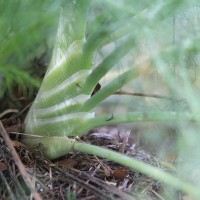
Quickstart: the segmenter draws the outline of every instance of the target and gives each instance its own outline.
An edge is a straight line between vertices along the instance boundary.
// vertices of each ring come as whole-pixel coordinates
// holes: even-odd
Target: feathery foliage
[[[4,0],[0,2],[0,48],[0,88],[1,86],[0,99],[7,91],[12,95],[14,85],[26,85],[33,86],[37,88],[41,85],[41,81],[38,77],[34,77],[29,74],[34,72],[32,61],[37,57],[44,53],[50,49],[52,49],[59,13],[59,1],[53,1],[45,0],[41,2],[29,1],[25,0],[23,2],[19,0],[13,1],[8,1]]]

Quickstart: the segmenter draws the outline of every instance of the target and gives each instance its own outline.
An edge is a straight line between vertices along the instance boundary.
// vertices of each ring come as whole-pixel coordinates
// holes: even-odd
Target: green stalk
[[[80,127],[78,124],[76,129],[74,129],[75,132],[71,131],[68,135],[72,136],[81,135],[86,132],[94,128],[109,125],[113,125],[127,123],[144,122],[149,121],[153,122],[153,121],[157,122],[162,121],[178,121],[176,122],[184,121],[199,122],[200,120],[200,116],[198,115],[194,115],[188,112],[130,112],[132,113],[118,114],[109,114],[102,116],[93,118],[93,117],[86,118],[88,119],[84,121],[80,120]],[[55,135],[57,130],[53,127],[59,127],[60,125],[59,123],[52,123],[54,124],[49,124],[48,129],[51,130],[51,131],[55,129]],[[67,129],[67,125],[63,124],[61,125],[65,126],[66,130]],[[73,124],[77,122],[72,121]]]
[[[31,124],[27,130],[28,133],[33,133],[38,135],[55,136],[78,136],[82,135],[86,132],[94,128],[107,125],[111,125],[123,123],[145,122],[146,121],[185,121],[200,121],[200,115],[193,115],[187,112],[136,112],[121,114],[110,114],[103,116],[94,118],[94,113],[80,112],[78,113],[74,113],[67,115],[60,116],[56,118],[52,118],[44,120],[45,119],[38,119],[33,122],[30,122]]]
[[[162,66],[164,65],[164,61],[167,62],[169,61],[169,58],[177,58],[173,55],[177,55],[179,51],[179,49],[183,49],[185,51],[189,53],[194,53],[198,51],[199,49],[200,37],[196,36],[191,39],[187,41],[182,42],[176,45],[171,46],[166,50],[159,52],[158,52],[149,59],[148,59],[144,62],[132,67],[132,69],[131,69],[119,76],[113,80],[93,96],[84,103],[83,108],[84,111],[88,111],[92,109],[98,105],[98,104],[111,95],[116,91],[120,89],[125,85],[137,77],[142,73],[148,73],[148,69],[149,70],[153,69],[153,65],[157,61],[159,56],[162,63],[158,63]],[[112,67],[111,62],[116,62],[111,59],[117,59],[119,58],[115,55],[118,54],[118,52],[120,57],[124,54],[117,48],[115,53],[113,53],[110,55],[95,69],[92,72],[88,77],[84,86],[84,89],[85,93],[89,92],[90,91],[92,86],[98,83],[98,82]],[[170,78],[169,74],[165,74],[164,78],[162,79],[166,79],[165,75],[169,80],[174,82],[175,85],[176,83],[175,81]],[[170,88],[174,90],[174,85],[169,82],[167,83],[172,86]],[[145,65],[149,65],[149,67],[145,69]]]
[[[133,158],[134,157],[129,157],[125,155],[111,150],[96,146],[84,143],[78,142],[74,139],[59,137],[40,137],[31,135],[27,135],[27,137],[22,141],[27,142],[32,146],[40,143],[43,150],[44,154],[47,158],[52,159],[65,155],[70,152],[73,151],[83,152],[89,154],[95,155],[100,157],[105,158],[122,165],[130,168],[153,178],[157,180],[167,184],[177,189],[187,193],[194,197],[198,199],[200,198],[200,193],[199,189],[190,184],[184,182],[178,178],[171,175],[159,169],[148,164],[142,162]]]
[[[199,189],[194,186],[190,184],[186,183],[178,178],[171,175],[159,169],[148,164],[142,162],[131,157],[129,157],[123,154],[119,153],[100,147],[84,143],[76,142],[75,142],[73,146],[73,150],[82,152],[98,156],[102,158],[105,158],[112,161],[135,170],[153,178],[154,178],[159,181],[163,182],[177,189],[178,190],[180,190],[189,194],[193,197],[197,199],[199,199],[200,197],[200,193]]]
[[[88,122],[85,127],[85,132],[94,128],[97,127],[109,125],[113,125],[125,123],[144,122],[149,121],[153,122],[154,121],[158,122],[161,121],[192,121],[192,122],[196,121],[200,121],[200,116],[194,116],[191,114],[187,112],[179,112],[181,113],[175,112],[130,112],[132,113],[118,114],[109,114],[99,117],[91,118],[86,121]]]
[[[155,19],[159,19],[159,21],[164,20],[165,20],[168,15],[173,12],[180,7],[181,7],[182,3],[182,2],[173,0],[173,1],[162,3],[159,5],[159,9],[155,10],[155,6],[154,5],[149,9],[142,10],[139,14],[136,15],[135,19],[136,23],[134,25],[135,30],[134,38],[133,36],[127,39],[125,42],[118,46],[119,47],[105,59],[104,60],[100,65],[96,67],[88,78],[87,78],[85,87],[84,88],[85,93],[90,93],[91,91],[99,81],[110,69],[114,67],[114,63],[115,64],[125,55],[126,55],[135,44],[137,39],[139,42],[139,38],[136,38],[137,35],[140,35],[141,28],[140,29],[141,24],[145,25],[149,28],[150,24],[154,25],[157,24]],[[94,43],[99,43],[98,41],[105,38],[104,33],[106,36],[108,32],[100,30],[103,32],[95,33],[90,37],[89,37],[87,42],[85,45],[85,49],[89,49],[92,48],[94,52],[95,47]],[[167,12],[163,13],[163,10],[167,10]],[[149,13],[152,13],[151,17],[149,17],[151,14]],[[100,35],[98,38],[98,34]],[[101,39],[96,39],[99,38]]]
[[[175,112],[130,112],[132,113],[118,114],[109,114],[99,117],[98,117],[87,119],[87,122],[85,122],[84,127],[82,130],[84,133],[94,128],[109,125],[113,125],[127,123],[143,122],[148,121],[152,121],[150,122],[157,121],[155,122],[164,121],[184,121],[199,122],[200,120],[200,116],[198,115],[195,116],[187,112],[179,112],[181,113]]]
[[[129,70],[113,80],[107,85],[90,98],[90,96],[87,96],[78,100],[77,102],[75,98],[69,100],[69,104],[71,101],[73,105],[68,105],[66,101],[53,107],[46,108],[48,110],[38,109],[34,108],[34,103],[27,117],[26,124],[26,132],[30,133],[34,133],[54,136],[57,134],[62,135],[76,135],[76,134],[80,135],[92,128],[96,126],[104,125],[108,124],[125,123],[131,122],[138,121],[138,117],[136,120],[133,112],[130,119],[126,118],[131,114],[124,115],[123,117],[119,115],[112,120],[107,120],[103,118],[98,118],[98,120],[94,119],[92,122],[92,115],[90,115],[90,118],[85,118],[81,113],[88,112],[94,108],[105,99],[111,95],[116,91],[135,78],[139,76],[140,72],[145,64],[141,64],[136,67]],[[190,52],[194,52],[199,49],[199,45],[194,45],[200,41],[199,37],[195,37],[189,42],[185,42],[175,46],[165,51],[159,53],[164,59],[168,60],[168,57],[172,56],[172,52],[175,54],[180,47]],[[180,116],[177,118],[172,115],[168,113],[168,120],[186,119],[192,120],[193,117],[187,117],[186,115]],[[155,121],[154,114],[148,114],[150,121]],[[75,89],[73,92],[80,89],[75,83],[74,85]],[[151,63],[153,59],[149,59],[144,63]],[[79,115],[84,118],[83,120],[76,117]],[[195,120],[199,120],[199,116],[195,116]],[[71,115],[71,113],[75,113],[75,118]],[[160,112],[159,116],[162,118],[166,113],[163,116]],[[77,127],[77,119],[80,122]],[[69,118],[64,115],[67,115],[70,114]],[[66,119],[70,119],[66,124]],[[55,110],[55,114],[51,113]],[[144,115],[144,112],[139,115]],[[45,119],[45,115],[47,116],[46,121]],[[50,118],[54,116],[56,118]],[[45,120],[41,120],[42,117]],[[157,119],[159,122],[159,117]],[[35,120],[31,119],[35,118]]]
[[[84,87],[84,91],[86,94],[91,92],[91,91],[95,85],[99,82],[99,80],[105,76],[105,74],[107,74],[109,70],[113,68],[122,58],[123,57],[132,49],[135,44],[135,38],[134,36],[130,36],[122,43],[108,56],[96,67],[88,77],[86,80],[85,86]]]
[[[97,106],[98,104],[111,95],[116,91],[120,89],[126,84],[135,78],[139,76],[139,70],[136,68],[129,70],[128,71],[123,73],[123,74],[116,78],[99,91],[89,99],[83,104],[83,111],[89,111]],[[94,79],[90,81],[92,82]],[[90,79],[91,78],[87,79],[90,80]]]

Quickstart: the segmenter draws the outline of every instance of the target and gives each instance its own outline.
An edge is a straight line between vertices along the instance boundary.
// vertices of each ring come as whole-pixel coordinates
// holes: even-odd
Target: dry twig
[[[162,95],[150,94],[146,94],[144,93],[134,92],[121,90],[116,92],[113,94],[120,95],[128,95],[137,96],[146,97],[155,98],[162,99],[171,100],[174,98]]]
[[[17,165],[18,168],[25,182],[30,189],[32,194],[35,199],[36,200],[42,200],[41,196],[39,194],[35,189],[34,185],[33,185],[29,176],[17,153],[14,147],[13,146],[11,141],[1,121],[0,122],[0,132],[5,141],[5,142],[11,153],[11,155],[12,155],[16,165]]]

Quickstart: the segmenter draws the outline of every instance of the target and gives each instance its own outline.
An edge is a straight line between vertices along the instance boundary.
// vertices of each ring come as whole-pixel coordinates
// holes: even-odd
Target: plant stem
[[[131,50],[135,44],[135,37],[132,36],[134,35],[131,35],[122,43],[109,55],[96,67],[88,77],[86,80],[85,86],[84,87],[85,93],[89,93],[92,89],[99,81],[99,80],[107,74],[109,70],[111,70],[115,65],[117,63]]]
[[[165,183],[172,186],[177,189],[187,193],[194,197],[199,199],[200,197],[200,193],[199,189],[195,187],[190,184],[185,183],[181,180],[180,179],[169,174],[157,168],[144,163],[135,159],[119,153],[100,147],[84,143],[76,142],[75,142],[73,146],[74,150],[94,155],[111,160],[122,165],[138,171],[146,175],[156,179]]]
[[[119,114],[109,114],[99,117],[91,118],[87,120],[87,123],[85,123],[84,132],[86,132],[94,128],[102,126],[119,124],[124,123],[144,122],[147,121],[157,121],[155,122],[162,121],[188,121],[195,122],[200,121],[200,120],[199,116],[195,116],[187,112],[179,112],[181,113],[175,112],[129,112],[131,113]]]
[[[89,111],[93,109],[94,108],[105,99],[111,95],[115,92],[120,89],[126,84],[128,83],[135,78],[139,76],[139,70],[136,68],[132,69],[131,69],[125,72],[124,73],[113,80],[103,88],[94,95],[83,104],[83,110],[81,111]]]
[[[200,192],[199,189],[192,185],[184,182],[178,178],[173,176],[172,175],[157,168],[148,164],[142,162],[133,158],[117,152],[107,149],[86,143],[78,142],[74,139],[71,139],[67,137],[45,137],[41,136],[27,135],[23,140],[24,144],[28,142],[30,146],[35,146],[42,143],[42,149],[45,156],[50,159],[54,159],[58,157],[63,156],[72,151],[84,152],[85,153],[95,155],[112,161],[135,170],[146,175],[156,179],[156,180],[161,181],[177,189],[187,193],[199,200],[200,196]]]

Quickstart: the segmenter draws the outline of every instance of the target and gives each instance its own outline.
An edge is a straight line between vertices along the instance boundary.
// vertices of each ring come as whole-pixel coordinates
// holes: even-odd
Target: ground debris
[[[154,180],[142,174],[105,159],[83,153],[77,152],[68,155],[52,162],[43,157],[40,147],[30,148],[24,145],[17,145],[16,148],[17,152],[33,182],[36,190],[39,192],[43,199],[78,199],[82,200],[91,199],[93,200],[98,199],[151,199],[159,199],[156,194],[160,194],[163,189],[161,184]],[[0,172],[2,180],[0,184],[0,196],[4,199],[25,199],[30,198],[30,192],[23,180],[15,164],[9,151],[2,138],[0,138],[0,163],[3,163],[4,168]],[[111,139],[103,134],[101,138],[100,135],[91,133],[79,139],[86,142],[97,145],[106,147],[116,151],[123,151],[124,154],[131,156],[155,166],[160,167],[159,163],[153,156],[141,149],[136,147],[134,143],[129,141],[126,136],[117,140]]]

